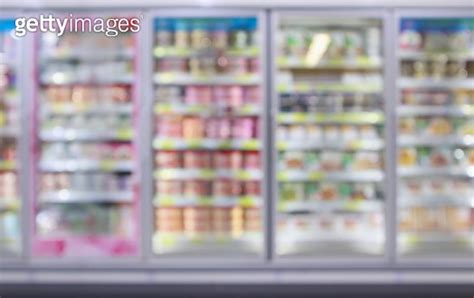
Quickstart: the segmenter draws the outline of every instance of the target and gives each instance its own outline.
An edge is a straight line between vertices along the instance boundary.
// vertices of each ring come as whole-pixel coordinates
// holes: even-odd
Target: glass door
[[[461,257],[472,258],[474,251],[474,79],[474,18],[401,17],[399,24],[398,53],[399,72],[398,85],[399,103],[397,111],[399,125],[398,132],[398,214],[399,225],[398,246],[400,256],[409,258],[438,257]]]
[[[154,254],[169,256],[202,257],[257,256],[263,252],[262,221],[263,190],[262,155],[263,144],[261,127],[264,99],[260,38],[261,28],[260,20],[255,16],[241,16],[237,13],[231,16],[195,16],[191,14],[184,17],[158,17],[154,19],[154,156],[154,179],[155,233],[153,241]]]
[[[122,24],[119,35],[111,37],[104,33],[68,32],[59,37],[54,33],[45,33],[37,36],[37,74],[38,86],[35,106],[36,120],[34,129],[36,142],[32,153],[36,159],[34,193],[34,226],[33,255],[38,256],[70,257],[85,256],[129,256],[138,254],[139,230],[138,157],[134,127],[136,122],[139,100],[136,96],[137,69],[135,36],[129,31],[124,33]],[[101,15],[104,20],[110,17]]]
[[[19,162],[18,137],[20,132],[19,125],[20,103],[19,80],[18,72],[20,65],[20,53],[19,43],[14,35],[14,31],[15,26],[14,19],[0,18],[0,258],[4,257],[6,258],[19,255],[21,251],[20,212],[21,199],[18,174]]]
[[[336,15],[330,18],[323,14],[295,13],[283,13],[277,18],[276,69],[276,128],[275,143],[277,154],[275,163],[277,186],[276,253],[279,258],[380,257],[384,251],[384,203],[385,197],[384,144],[383,47],[383,24],[381,18]]]

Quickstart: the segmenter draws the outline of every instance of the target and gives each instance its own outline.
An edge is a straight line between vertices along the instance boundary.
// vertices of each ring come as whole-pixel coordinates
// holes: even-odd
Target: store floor
[[[213,298],[253,297],[266,298],[278,298],[288,297],[292,298],[303,297],[309,297],[352,298],[357,297],[374,298],[411,297],[434,298],[472,298],[474,293],[474,285],[385,285],[283,285],[211,285],[158,285],[154,286],[146,285],[121,286],[117,285],[63,285],[0,285],[0,297],[5,298],[38,298],[42,297],[55,298],[105,298],[109,297],[120,298],[128,297],[133,298],[163,297],[182,298],[206,297]]]

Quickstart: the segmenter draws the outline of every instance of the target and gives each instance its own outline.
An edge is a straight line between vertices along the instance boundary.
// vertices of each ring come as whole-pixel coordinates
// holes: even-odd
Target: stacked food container
[[[400,76],[398,80],[399,94],[399,105],[397,111],[399,120],[398,137],[398,189],[399,225],[400,233],[398,238],[399,250],[403,257],[471,257],[474,252],[474,78],[474,18],[402,18],[400,22],[398,53]]]
[[[134,135],[135,120],[137,116],[134,112],[138,100],[135,95],[136,66],[134,62],[135,44],[133,34],[121,33],[113,38],[100,33],[83,33],[67,32],[59,38],[53,33],[44,33],[38,36],[39,55],[38,84],[36,110],[38,119],[35,125],[38,141],[34,149],[37,161],[34,204],[34,230],[33,253],[38,256],[117,256],[138,254],[138,195],[137,158]]]
[[[382,38],[382,23],[380,19],[345,17],[338,16],[330,19],[324,16],[285,14],[278,17],[276,51],[276,63],[278,71],[276,81],[277,97],[277,129],[275,139],[278,154],[275,167],[277,171],[278,195],[276,234],[276,254],[282,257],[366,257],[382,255],[384,242],[384,219],[383,215],[385,194],[384,173],[384,116]]]
[[[256,17],[221,17],[157,17],[154,22],[154,92],[155,116],[154,127],[155,199],[155,232],[153,247],[155,254],[209,257],[221,257],[229,254],[257,255],[262,248],[262,163],[261,116],[263,103],[262,74],[260,54],[259,23]]]
[[[18,173],[19,161],[18,138],[20,131],[19,126],[20,94],[18,89],[19,85],[18,76],[18,70],[20,58],[18,44],[13,34],[14,25],[14,19],[0,19],[0,257],[7,257],[19,254],[21,250],[20,217],[20,193]]]

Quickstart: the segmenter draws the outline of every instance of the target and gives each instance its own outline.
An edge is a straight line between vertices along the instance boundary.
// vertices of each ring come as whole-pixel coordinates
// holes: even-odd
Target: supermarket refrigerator
[[[411,262],[417,260],[433,262],[440,262],[458,260],[462,265],[474,255],[474,19],[471,13],[463,11],[407,11],[400,12],[397,16],[397,61],[398,71],[397,88],[398,104],[397,109],[398,129],[397,146],[398,150],[397,187],[398,238],[397,245],[400,260]]]
[[[14,35],[15,22],[12,15],[5,15],[1,12],[0,17],[0,260],[6,261],[22,255],[22,240],[21,221],[22,215],[21,211],[22,199],[20,180],[20,130],[21,100],[20,86],[20,66],[21,58],[20,44],[18,40]]]
[[[108,27],[108,31],[91,33],[83,28],[69,27],[61,37],[53,32],[35,34],[33,49],[35,89],[33,98],[31,134],[32,141],[31,152],[32,159],[31,230],[31,251],[33,258],[46,259],[71,259],[83,257],[133,257],[139,255],[141,246],[139,188],[140,169],[138,139],[139,104],[143,101],[139,96],[139,74],[138,35],[120,28]],[[107,19],[120,17],[130,20],[135,14],[126,12],[114,14],[109,13],[88,15],[78,12],[73,17],[83,17],[95,21],[98,17],[108,24]],[[114,29],[118,34],[112,37],[105,34],[114,34]],[[82,24],[74,26],[87,26],[87,22]]]
[[[273,40],[273,84],[272,105],[274,132],[273,144],[274,190],[273,220],[274,228],[274,255],[278,262],[337,262],[350,260],[354,263],[382,262],[387,256],[390,242],[385,240],[389,223],[386,219],[390,198],[387,180],[390,150],[385,113],[389,96],[386,58],[388,55],[386,50],[388,18],[385,12],[377,10],[341,11],[279,11],[274,13],[272,22]]]
[[[150,169],[153,173],[151,190],[154,209],[152,216],[152,253],[159,260],[187,259],[192,261],[219,260],[234,262],[261,260],[265,255],[265,224],[266,188],[269,184],[265,178],[267,136],[265,124],[267,115],[264,36],[265,28],[265,15],[249,10],[164,10],[153,15],[152,41],[152,77],[153,81],[152,102],[151,145],[153,149]]]

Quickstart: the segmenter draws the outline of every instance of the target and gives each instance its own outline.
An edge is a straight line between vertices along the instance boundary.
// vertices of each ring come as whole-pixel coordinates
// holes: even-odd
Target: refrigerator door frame
[[[398,186],[399,182],[398,177],[398,146],[396,141],[399,135],[397,109],[400,104],[401,97],[400,94],[401,88],[398,87],[398,80],[400,77],[400,66],[398,41],[400,34],[400,23],[403,18],[409,17],[422,19],[437,18],[474,18],[474,14],[471,6],[464,9],[460,8],[448,8],[444,9],[438,8],[428,8],[424,9],[410,8],[396,8],[394,11],[394,50],[393,61],[395,65],[395,76],[394,80],[395,86],[394,94],[395,98],[395,104],[394,109],[396,125],[395,128],[395,173],[394,186],[395,205],[393,211],[395,215],[395,242],[394,242],[396,253],[395,257],[397,266],[405,268],[439,268],[470,269],[474,269],[474,261],[468,257],[446,257],[442,256],[436,257],[405,257],[400,254],[398,247],[398,238],[399,234],[398,225],[398,216],[399,212],[398,205]]]
[[[390,193],[389,182],[391,173],[390,164],[389,145],[385,136],[384,138],[385,142],[384,155],[385,168],[383,170],[385,177],[383,182],[385,195],[383,211],[384,215],[384,251],[382,255],[371,258],[365,257],[332,257],[328,258],[320,257],[298,257],[291,256],[283,258],[279,256],[275,253],[273,261],[274,264],[292,268],[309,268],[313,269],[336,268],[386,268],[392,264],[393,252],[390,247],[391,243],[389,231],[391,222],[390,219],[390,207],[393,199]],[[390,65],[387,63],[391,57],[389,49],[390,43],[389,29],[391,16],[390,11],[386,9],[371,9],[357,8],[352,10],[346,9],[328,8],[330,9],[310,9],[306,10],[296,9],[277,9],[272,11],[272,26],[273,38],[275,38],[278,30],[278,21],[280,17],[289,16],[307,16],[327,18],[373,18],[381,20],[383,38],[381,40],[383,59],[383,64],[382,68],[383,76],[383,90],[381,93],[384,98],[384,110],[383,112],[386,116],[389,111],[387,106],[392,96],[389,87],[392,83],[388,74],[391,72]],[[276,118],[278,111],[278,92],[274,87],[271,94],[272,110],[272,131],[274,137],[278,124]],[[272,197],[273,201],[272,212],[274,222],[277,215],[277,211],[276,206],[279,199],[278,182],[274,174],[272,178]],[[273,60],[271,65],[272,71],[272,86],[275,86],[277,69],[276,60],[277,55],[276,40],[273,40],[272,56]],[[272,149],[273,166],[276,172],[278,153],[276,145]],[[388,117],[386,117],[384,124],[384,132],[386,137],[389,131],[388,126]],[[273,234],[277,234],[275,223]],[[272,249],[276,252],[276,246]],[[272,242],[276,245],[274,238]]]
[[[29,187],[28,189],[30,175],[28,175],[28,157],[29,139],[25,131],[29,127],[28,102],[29,80],[25,79],[28,72],[28,68],[30,64],[26,62],[28,58],[27,46],[32,38],[28,35],[17,39],[18,54],[15,69],[17,82],[16,87],[18,91],[18,99],[16,109],[18,114],[16,138],[16,150],[17,154],[16,169],[18,180],[18,194],[19,206],[17,210],[19,225],[18,229],[20,234],[19,239],[20,250],[17,255],[7,259],[0,258],[0,268],[8,266],[18,266],[24,264],[29,256],[29,249],[28,224],[29,218],[28,214],[29,198]],[[5,9],[0,12],[0,19],[5,20],[14,19],[23,15],[21,10],[15,10]]]
[[[260,119],[261,147],[260,151],[262,163],[261,168],[262,175],[261,184],[262,193],[261,200],[262,223],[261,238],[262,244],[260,253],[254,256],[242,257],[230,255],[221,257],[207,257],[199,258],[195,256],[182,256],[178,257],[157,254],[153,252],[152,244],[149,241],[151,254],[150,258],[147,262],[152,266],[156,266],[163,270],[170,269],[189,269],[193,268],[206,269],[231,269],[254,268],[262,268],[270,260],[268,252],[270,244],[268,242],[267,236],[271,227],[268,223],[267,215],[268,203],[270,200],[270,192],[267,174],[270,169],[270,164],[268,163],[269,149],[269,141],[270,135],[267,122],[269,108],[268,96],[267,92],[268,88],[269,80],[266,76],[267,66],[266,54],[268,53],[268,46],[266,38],[268,34],[267,22],[268,16],[268,12],[262,9],[254,8],[240,8],[234,9],[205,7],[195,8],[177,8],[155,9],[150,10],[146,17],[151,25],[151,33],[154,33],[153,23],[155,18],[165,17],[172,18],[187,17],[192,18],[207,17],[211,18],[216,17],[224,18],[229,17],[255,17],[259,28],[261,48],[259,55],[261,68],[262,80],[260,84],[261,88],[261,104],[262,110],[259,117]],[[147,212],[147,216],[151,216],[146,220],[151,224],[150,235],[152,242],[155,231],[154,224],[154,211],[155,207],[152,205],[152,212]],[[153,54],[153,38],[151,38],[151,48],[147,54],[147,59],[150,59],[148,68],[151,79],[153,75],[152,67],[154,59]],[[154,191],[154,187],[152,185],[148,192],[151,196],[145,203],[152,204]],[[150,82],[148,91],[151,95],[156,85],[154,82]],[[147,173],[151,182],[153,185],[153,171]],[[152,123],[155,116],[154,114],[149,118]],[[149,100],[153,102],[153,96],[149,96]],[[151,145],[149,151],[155,152]],[[150,130],[150,138],[154,132]],[[150,34],[144,38],[150,39]]]
[[[137,267],[142,260],[142,240],[143,234],[141,230],[141,211],[142,197],[140,184],[141,166],[141,158],[138,154],[133,161],[134,168],[132,174],[135,178],[133,191],[134,195],[133,208],[139,213],[134,216],[136,221],[134,228],[137,234],[132,241],[136,244],[136,250],[133,255],[123,256],[117,255],[68,257],[70,256],[38,256],[34,254],[32,242],[36,237],[35,224],[38,196],[34,190],[41,171],[37,168],[40,156],[40,152],[35,151],[42,142],[38,137],[38,131],[40,123],[39,115],[40,101],[40,84],[39,80],[40,70],[40,61],[39,40],[41,32],[31,33],[31,42],[28,48],[29,79],[31,83],[30,87],[30,99],[28,103],[30,116],[28,130],[23,133],[31,136],[28,151],[30,176],[28,189],[30,190],[28,211],[29,219],[29,228],[27,233],[30,242],[29,251],[29,268],[38,268],[62,269],[71,268],[86,268],[90,269],[107,268],[118,268],[125,266]],[[59,9],[37,9],[25,13],[25,17],[36,17],[41,14],[50,14],[58,16],[64,16],[70,14],[86,17],[115,16],[119,17],[138,16],[143,15],[142,11],[135,9],[114,9],[108,10],[100,9],[94,10],[57,8]],[[134,149],[139,155],[140,145],[140,136],[137,131],[141,122],[137,114],[140,100],[143,96],[141,93],[140,70],[142,66],[138,56],[140,51],[139,43],[140,39],[137,33],[134,38],[134,52],[132,60],[135,68],[132,85],[133,91],[132,95],[134,108],[132,114],[134,135],[130,142]],[[88,262],[84,261],[88,259],[93,259]]]

